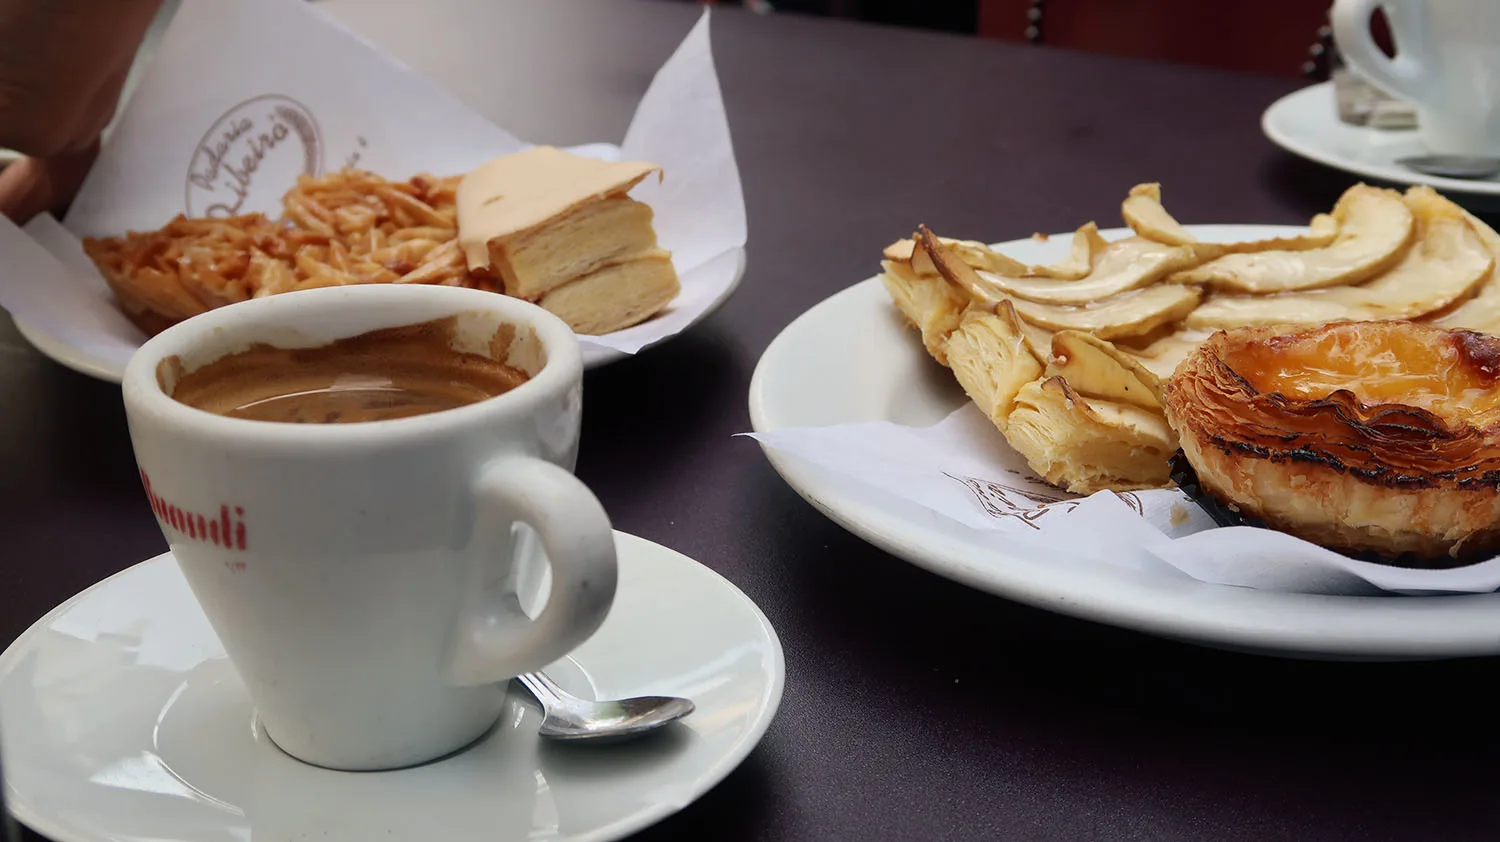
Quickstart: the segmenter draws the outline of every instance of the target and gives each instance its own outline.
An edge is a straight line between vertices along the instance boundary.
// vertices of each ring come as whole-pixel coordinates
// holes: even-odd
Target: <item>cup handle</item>
[[[1401,0],[1336,0],[1329,14],[1336,45],[1350,66],[1367,80],[1390,93],[1412,100],[1423,100],[1429,80],[1424,74],[1422,65],[1430,63],[1423,56],[1430,51],[1425,12],[1421,5]],[[1377,7],[1384,7],[1397,40],[1397,53],[1394,59],[1387,57],[1377,44],[1370,31],[1371,18]]]
[[[491,582],[491,557],[483,557],[470,572],[448,662],[447,680],[456,687],[495,683],[546,666],[580,645],[598,629],[610,609],[616,589],[618,571],[612,527],[602,506],[589,489],[571,473],[543,459],[520,455],[499,456],[483,468],[476,482],[476,539],[488,543],[485,553],[509,552],[511,535],[486,535],[485,524],[526,523],[537,533],[553,576],[546,605],[534,619],[525,613],[516,594],[514,569],[505,583]]]

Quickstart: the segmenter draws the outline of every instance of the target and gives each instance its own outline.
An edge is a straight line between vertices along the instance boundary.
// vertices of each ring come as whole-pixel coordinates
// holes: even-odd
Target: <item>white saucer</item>
[[[535,733],[541,714],[514,687],[501,722],[481,743],[457,755],[419,768],[383,773],[340,773],[305,765],[280,752],[260,733],[242,684],[194,600],[170,553],[136,565],[86,590],[39,620],[0,656],[0,713],[7,799],[19,819],[57,842],[186,842],[316,840],[323,842],[561,840],[611,840],[626,836],[684,807],[725,777],[755,746],[772,720],[782,693],[784,665],[781,647],[768,621],[750,600],[720,576],[683,555],[619,532],[620,582],[616,603],[602,629],[570,658],[548,668],[561,683],[582,696],[676,693],[694,698],[698,710],[679,724],[635,743],[583,747],[541,743]]]
[[[14,322],[19,333],[41,353],[62,365],[75,371],[107,382],[121,383],[124,367],[112,360],[100,358],[85,349],[55,338],[16,318]],[[715,311],[736,291],[744,276],[747,258],[745,248],[737,249],[737,264],[733,280],[677,333],[660,339],[641,348],[638,354],[668,341],[700,322]],[[612,348],[584,342],[582,348],[585,369],[592,369],[634,356]]]
[[[1398,158],[1427,153],[1415,129],[1386,130],[1347,124],[1338,118],[1333,83],[1326,82],[1304,88],[1279,99],[1264,112],[1261,123],[1264,134],[1283,149],[1310,160],[1366,178],[1397,184],[1425,184],[1446,193],[1459,193],[1500,197],[1500,178],[1470,180],[1428,176],[1395,163]]]
[[[765,447],[770,463],[803,498],[843,527],[897,557],[969,586],[1050,610],[1146,632],[1214,646],[1294,656],[1339,659],[1417,659],[1500,654],[1500,595],[1417,597],[1347,597],[1281,593],[1216,585],[1072,559],[1067,561],[1019,551],[1006,552],[938,530],[929,517],[901,518],[861,501],[837,476]],[[968,401],[950,373],[931,359],[898,313],[877,277],[833,295],[795,320],[769,346],[756,368],[750,390],[750,414],[755,431],[881,421],[921,427],[937,422]],[[1046,243],[1028,239],[1000,245],[1005,253],[1025,263],[1047,263],[1066,256],[1072,235],[1053,235]],[[1284,226],[1187,226],[1204,240],[1248,240],[1300,231]],[[1125,237],[1128,231],[1102,231],[1107,238]],[[996,433],[996,446],[1008,446]]]

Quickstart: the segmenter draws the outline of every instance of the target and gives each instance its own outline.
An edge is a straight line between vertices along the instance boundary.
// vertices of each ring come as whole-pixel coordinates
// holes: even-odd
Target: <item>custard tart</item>
[[[1344,553],[1369,555],[1406,566],[1447,567],[1500,550],[1500,338],[1465,330],[1449,330],[1408,322],[1340,322],[1311,328],[1251,327],[1215,333],[1188,357],[1164,387],[1164,410],[1203,488],[1226,505],[1269,526]]]

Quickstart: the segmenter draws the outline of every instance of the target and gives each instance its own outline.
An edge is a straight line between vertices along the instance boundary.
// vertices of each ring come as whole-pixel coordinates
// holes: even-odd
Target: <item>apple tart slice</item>
[[[1500,548],[1500,338],[1465,330],[1447,330],[1405,321],[1340,322],[1287,332],[1281,327],[1250,327],[1215,333],[1186,360],[1164,388],[1165,413],[1204,489],[1229,507],[1275,528],[1341,552],[1369,553],[1405,566],[1450,567]]]

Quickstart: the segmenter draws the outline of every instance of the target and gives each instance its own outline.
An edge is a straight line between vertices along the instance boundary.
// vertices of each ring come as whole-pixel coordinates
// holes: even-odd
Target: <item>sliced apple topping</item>
[[[1193,247],[1175,247],[1143,238],[1136,237],[1110,243],[1099,255],[1090,273],[1085,277],[1072,281],[1011,277],[993,273],[981,273],[981,277],[995,288],[1007,294],[1039,303],[1060,304],[1085,304],[1152,284],[1180,269],[1200,263],[1202,259]]]
[[[1228,254],[1177,275],[1172,279],[1180,283],[1205,284],[1217,290],[1259,294],[1311,289],[1361,283],[1388,270],[1402,259],[1415,231],[1413,212],[1398,192],[1357,184],[1344,193],[1332,214],[1338,225],[1338,234],[1327,247],[1296,250],[1280,249]]]
[[[1491,272],[1495,261],[1460,209],[1431,191],[1412,190],[1405,199],[1417,218],[1418,235],[1414,244],[1394,268],[1366,284],[1271,296],[1214,296],[1185,319],[1189,328],[1224,328],[1261,325],[1321,323],[1348,320],[1412,319],[1446,308],[1468,296]]]

